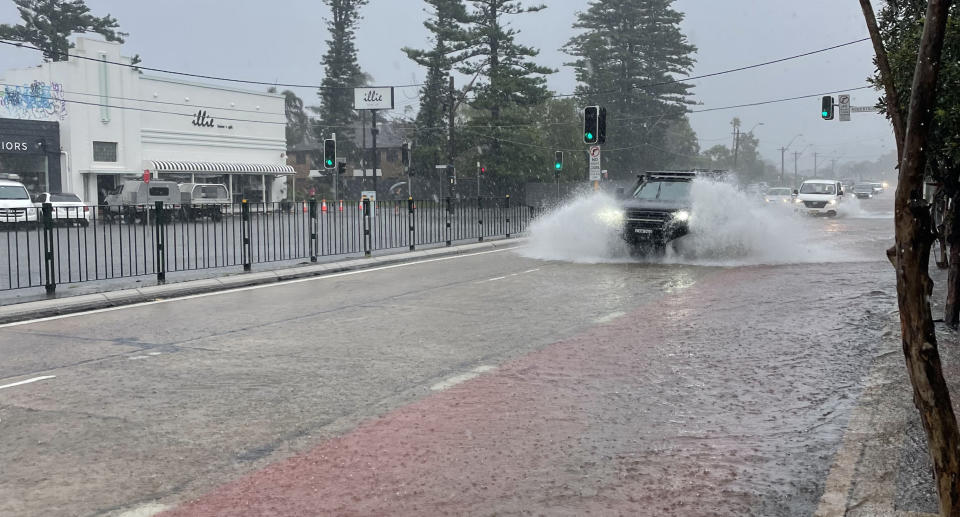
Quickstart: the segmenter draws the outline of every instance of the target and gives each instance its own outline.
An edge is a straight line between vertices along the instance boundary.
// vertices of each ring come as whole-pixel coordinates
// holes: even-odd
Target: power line
[[[860,39],[778,59],[701,75],[666,81],[639,85],[629,88],[629,90],[649,88],[668,85],[675,84],[707,78],[715,77],[762,67],[810,56],[872,40],[869,37]],[[620,94],[625,92],[622,90],[611,90],[607,91],[551,95],[553,98],[576,97],[586,97],[599,95]]]
[[[355,87],[294,84],[248,80],[182,72],[165,69],[148,67],[137,64],[125,63],[77,55],[55,50],[46,50],[21,42],[6,40],[0,40],[0,44],[33,50],[68,58],[74,58],[130,68],[136,70],[141,70],[187,77],[227,82],[267,86],[293,88],[308,88],[326,90],[353,90]],[[398,88],[422,87],[424,83],[393,86]]]

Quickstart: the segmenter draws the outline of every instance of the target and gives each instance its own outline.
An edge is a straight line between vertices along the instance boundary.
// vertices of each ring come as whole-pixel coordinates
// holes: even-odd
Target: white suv
[[[34,205],[30,196],[25,186],[21,183],[9,180],[0,180],[0,225],[5,225],[9,224],[14,225],[26,223],[34,223],[38,221],[38,210]]]
[[[836,216],[844,194],[840,180],[807,180],[802,183],[796,193],[795,205],[798,212],[814,215],[825,215],[831,217]]]

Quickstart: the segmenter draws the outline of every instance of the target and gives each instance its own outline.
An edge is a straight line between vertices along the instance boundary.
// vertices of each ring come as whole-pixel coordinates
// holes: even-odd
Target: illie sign
[[[357,110],[390,110],[394,109],[394,89],[391,87],[364,87],[355,89],[355,101],[354,108]]]

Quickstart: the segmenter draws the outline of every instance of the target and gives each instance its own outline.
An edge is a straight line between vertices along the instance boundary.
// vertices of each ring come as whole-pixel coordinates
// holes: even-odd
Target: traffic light
[[[324,143],[324,165],[325,169],[334,169],[336,162],[336,139],[326,139]]]
[[[403,167],[409,168],[411,164],[410,155],[410,146],[408,142],[404,142],[401,147],[401,159]]]
[[[591,106],[584,109],[584,143],[592,145],[601,145],[605,143],[606,129],[606,109],[599,106]]]
[[[824,120],[833,120],[835,115],[834,110],[834,97],[830,96],[823,96],[822,99],[822,106],[821,115]]]
[[[555,171],[559,172],[562,171],[563,167],[563,152],[558,150],[555,154]]]
[[[486,167],[481,165],[479,167],[479,172],[481,176],[485,175],[487,171]]]
[[[337,172],[338,176],[344,176],[346,173],[346,163],[344,162],[339,162],[337,165]]]

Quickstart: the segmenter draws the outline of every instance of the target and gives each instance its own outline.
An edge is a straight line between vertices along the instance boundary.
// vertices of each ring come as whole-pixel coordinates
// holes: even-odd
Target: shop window
[[[115,142],[95,142],[93,144],[93,158],[95,162],[118,162],[118,144]]]

